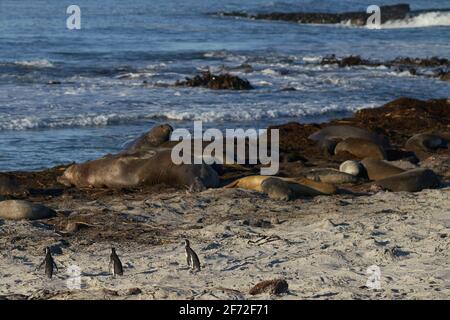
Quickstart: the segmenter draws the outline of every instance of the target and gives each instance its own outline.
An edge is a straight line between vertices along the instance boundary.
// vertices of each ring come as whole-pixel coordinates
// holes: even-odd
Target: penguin
[[[121,262],[116,252],[116,250],[115,248],[111,248],[110,263],[109,268],[110,266],[110,271],[114,277],[117,275],[122,276],[123,274],[123,267]]]
[[[191,267],[192,270],[200,271],[201,270],[199,258],[198,257],[194,250],[190,247],[190,243],[189,240],[185,239],[185,246],[187,263],[189,267]]]
[[[37,270],[41,269],[44,264],[45,264],[45,272],[46,276],[50,279],[52,278],[54,271],[54,267],[58,272],[58,268],[51,254],[49,246],[45,248],[45,253],[46,255],[44,260],[40,265]]]

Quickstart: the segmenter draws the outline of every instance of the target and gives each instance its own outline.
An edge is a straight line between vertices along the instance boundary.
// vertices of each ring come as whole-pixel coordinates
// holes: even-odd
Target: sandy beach
[[[438,190],[426,190],[416,193],[402,193],[382,192],[358,196],[317,197],[313,199],[300,199],[292,202],[274,201],[256,192],[240,190],[208,190],[195,195],[180,191],[125,197],[121,199],[110,196],[87,202],[74,198],[48,202],[61,214],[57,218],[41,222],[0,222],[1,246],[0,268],[2,272],[0,295],[7,298],[39,299],[313,299],[447,299],[450,293],[449,247],[450,243],[450,187]],[[249,295],[250,288],[262,280],[285,278],[289,285],[289,293],[279,296],[265,294],[254,296]],[[41,272],[34,271],[44,257],[41,249],[50,245],[56,253],[54,257],[60,271],[51,282]],[[187,237],[201,258],[202,272],[194,273],[187,268],[182,240]],[[115,245],[124,265],[124,276],[114,280],[108,273],[109,247]],[[66,284],[69,277],[66,267],[78,265],[82,271],[82,290],[68,290]],[[366,287],[367,267],[377,264],[381,271],[381,290],[372,290]],[[68,221],[83,221],[92,226],[67,235],[59,232]]]

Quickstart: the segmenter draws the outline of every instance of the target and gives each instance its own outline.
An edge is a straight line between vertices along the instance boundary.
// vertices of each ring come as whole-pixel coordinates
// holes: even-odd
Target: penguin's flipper
[[[54,262],[53,261],[53,265],[57,272],[59,272],[59,270],[57,264]]]

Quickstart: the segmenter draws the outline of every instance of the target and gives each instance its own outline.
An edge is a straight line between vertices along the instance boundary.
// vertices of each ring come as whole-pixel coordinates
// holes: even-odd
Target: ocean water
[[[450,96],[450,83],[386,69],[361,67],[339,69],[333,66],[319,66],[320,57],[330,54],[342,55],[359,54],[366,58],[385,60],[399,56],[420,57],[438,56],[450,59],[450,13],[431,11],[406,21],[391,21],[378,30],[342,25],[304,25],[272,21],[257,21],[213,16],[208,13],[219,11],[269,12],[274,11],[322,11],[333,12],[363,10],[372,4],[394,4],[399,1],[331,0],[248,0],[244,1],[230,0],[217,1],[199,0],[137,0],[128,2],[115,0],[76,0],[71,2],[81,7],[81,30],[67,30],[66,25],[66,8],[70,4],[55,0],[0,0],[0,171],[15,170],[36,170],[74,161],[79,162],[120,150],[126,142],[144,132],[156,123],[169,122],[175,127],[192,127],[192,120],[203,120],[205,127],[232,128],[265,128],[270,125],[293,121],[310,122],[345,116],[360,108],[377,106],[402,96],[426,99]],[[256,87],[248,92],[213,91],[199,88],[175,88],[165,86],[208,68],[214,71],[238,66],[248,62],[253,68],[253,72],[233,71],[237,75],[246,78]],[[447,0],[420,1],[410,0],[412,9],[449,8],[450,4]],[[50,86],[49,81],[61,82]],[[284,88],[296,88],[290,92]]]

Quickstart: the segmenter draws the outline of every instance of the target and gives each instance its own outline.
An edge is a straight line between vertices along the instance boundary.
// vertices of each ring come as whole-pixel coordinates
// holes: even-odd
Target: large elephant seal
[[[371,141],[359,138],[348,138],[336,144],[335,150],[335,154],[338,155],[345,152],[349,153],[359,159],[363,159],[368,157],[381,160],[386,159],[386,154],[382,146],[378,144]]]
[[[329,126],[318,131],[312,134],[308,138],[311,140],[318,142],[324,140],[344,140],[350,138],[357,138],[366,140],[380,145],[385,148],[389,147],[389,141],[384,137],[361,128],[345,125],[336,125],[334,126]]]
[[[307,179],[335,185],[344,184],[354,184],[359,183],[363,180],[361,178],[335,169],[329,168],[320,168],[316,169],[313,169],[307,172],[303,173],[303,174]]]
[[[396,166],[390,164],[384,161],[370,158],[366,158],[361,161],[362,165],[365,169],[367,176],[370,180],[375,180],[375,181],[383,179],[395,175],[405,172],[406,171]]]
[[[5,174],[0,173],[0,195],[7,196],[17,195],[22,194],[24,193],[24,189],[20,187],[16,180],[10,176]]]
[[[164,143],[169,141],[172,133],[174,129],[168,124],[161,124],[163,125],[158,125],[154,127],[148,132],[142,135],[138,138],[131,142],[126,145],[125,148],[128,151],[136,151],[149,149],[161,146]]]
[[[171,155],[171,149],[152,149],[154,150],[141,151],[108,156],[81,164],[75,164],[68,168],[58,180],[62,184],[70,186],[73,185],[77,187],[114,188],[133,187],[143,185],[151,185],[163,183],[170,185],[185,186],[201,190],[208,187],[217,187],[219,183],[219,179],[217,173],[209,166],[205,164],[184,164],[176,165],[172,162]]]
[[[7,200],[0,202],[0,218],[10,220],[34,220],[50,218],[56,215],[55,211],[43,205],[30,203],[31,202],[20,200]]]
[[[381,180],[376,181],[376,185],[381,187],[390,191],[399,192],[401,191],[414,192],[420,191],[424,189],[435,188],[440,187],[440,181],[436,174],[432,170],[419,168],[421,169],[415,169],[408,171],[395,175],[389,177]]]
[[[414,152],[419,159],[422,160],[426,159],[428,157],[439,148],[446,148],[448,141],[440,136],[433,134],[417,134],[408,139],[405,145],[405,150]]]

